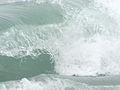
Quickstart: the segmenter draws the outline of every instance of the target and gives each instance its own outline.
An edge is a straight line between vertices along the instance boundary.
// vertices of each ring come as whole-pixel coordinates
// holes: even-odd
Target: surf
[[[17,88],[20,89],[22,88],[30,90],[34,88],[41,90],[46,90],[49,88],[56,90],[62,88],[62,90],[81,90],[79,89],[86,90],[92,89],[99,90],[103,89],[106,90],[119,89],[119,82],[115,82],[116,79],[114,75],[120,75],[120,64],[119,57],[120,53],[119,48],[120,43],[119,41],[120,37],[119,36],[120,32],[119,31],[120,27],[119,22],[119,10],[116,10],[116,7],[111,6],[112,1],[108,4],[104,1],[96,0],[92,1],[92,0],[35,0],[8,0],[6,1],[1,1],[0,4],[0,81],[3,83],[0,83],[0,89],[4,90],[6,89],[10,90],[11,89],[13,90]],[[108,83],[110,78],[113,78],[113,83],[106,85],[105,81]],[[101,86],[92,85],[94,86],[89,85],[92,81],[99,84]],[[35,79],[34,76],[36,76],[40,74],[39,78]],[[114,1],[116,6],[120,7],[117,5],[117,1]],[[107,76],[111,76],[108,80]],[[82,80],[85,76],[86,80]],[[43,79],[41,74],[45,77]],[[68,80],[68,81],[62,79],[64,78]],[[33,86],[29,88],[30,84]],[[58,77],[54,76],[58,74]],[[13,80],[9,82],[9,80]]]

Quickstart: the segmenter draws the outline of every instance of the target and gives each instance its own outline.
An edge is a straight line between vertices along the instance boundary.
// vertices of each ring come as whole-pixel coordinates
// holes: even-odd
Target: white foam
[[[8,82],[0,84],[0,90],[34,90],[32,89],[37,90],[60,90],[58,89],[63,90],[70,90],[68,89],[73,90],[77,90],[75,89],[80,90],[88,90],[87,87],[88,89],[87,85],[81,84],[77,84],[77,82],[74,82],[67,80],[62,80],[58,78],[54,78],[53,80],[49,78],[48,79],[47,76],[45,81],[30,81],[27,79],[22,79],[22,80],[18,82],[16,81]],[[74,84],[76,83],[77,85]],[[78,85],[80,86],[77,86]]]

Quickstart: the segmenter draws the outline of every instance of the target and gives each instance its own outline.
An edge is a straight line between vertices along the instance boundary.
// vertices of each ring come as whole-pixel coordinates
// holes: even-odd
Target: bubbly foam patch
[[[0,84],[0,89],[3,90],[17,90],[15,89],[20,90],[34,90],[32,89],[39,90],[60,90],[58,89],[65,90],[75,90],[79,88],[79,87],[82,88],[78,90],[85,90],[90,89],[86,86],[88,85],[77,84],[76,82],[77,85],[74,84],[76,83],[68,80],[63,80],[55,78],[53,79],[55,80],[50,80],[52,79],[48,78],[44,81],[29,81],[29,80],[25,78],[20,81],[18,83],[17,81],[13,82],[11,82]],[[77,86],[78,85],[80,86]]]

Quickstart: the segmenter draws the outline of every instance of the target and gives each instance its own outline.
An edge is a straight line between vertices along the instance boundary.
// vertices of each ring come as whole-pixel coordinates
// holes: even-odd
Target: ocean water
[[[120,5],[119,7],[120,0],[0,0],[0,90],[120,90],[120,29]]]

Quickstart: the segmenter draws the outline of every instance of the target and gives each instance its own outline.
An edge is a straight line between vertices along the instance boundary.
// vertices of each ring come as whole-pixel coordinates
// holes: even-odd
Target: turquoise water
[[[1,76],[0,81],[16,80],[20,79],[24,77],[30,77],[41,74],[54,73],[54,63],[53,65],[50,61],[50,56],[46,54],[41,54],[41,55],[35,58],[34,59],[29,56],[27,56],[21,59],[16,59],[16,58],[4,56],[0,56],[0,78]]]
[[[5,0],[0,0],[0,90],[119,90],[120,88],[120,54],[120,33],[119,16],[120,12],[119,7],[119,0],[105,0],[107,1],[101,0]]]

